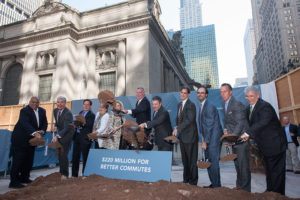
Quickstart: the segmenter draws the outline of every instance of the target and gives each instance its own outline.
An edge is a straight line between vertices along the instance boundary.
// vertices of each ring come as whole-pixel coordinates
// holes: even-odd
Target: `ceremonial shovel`
[[[208,159],[206,159],[205,152],[206,151],[203,147],[202,150],[202,158],[200,162],[198,160],[197,165],[197,167],[202,169],[206,169],[210,167],[211,166],[211,162],[208,161]],[[204,137],[202,137],[202,141],[204,141]]]
[[[55,148],[53,149],[59,150],[60,148],[60,154],[63,154],[64,151],[62,146],[57,140],[56,142],[52,142],[47,144],[50,148]],[[52,133],[52,138],[56,137],[55,136],[55,134],[53,131]]]
[[[237,137],[239,136],[232,134],[226,134],[226,135],[224,134],[221,138],[220,140],[222,141],[222,140],[229,143],[227,144],[231,146],[233,146],[231,145],[242,143],[242,139],[240,138]],[[234,160],[237,158],[237,154],[232,154],[230,151],[230,149],[227,145],[226,148],[226,154],[228,154],[220,159],[222,162],[226,162]]]
[[[200,162],[198,160],[197,165],[197,167],[202,169],[206,169],[210,167],[211,166],[211,162],[208,161],[208,159],[206,159],[205,154],[205,149],[202,149],[202,158]]]
[[[179,141],[180,140],[176,137],[172,135],[172,136],[165,137],[164,139],[166,142],[174,144],[174,143],[178,143]]]
[[[37,134],[35,134],[34,138],[30,139],[29,142],[31,146],[40,146],[44,144],[45,142],[45,141],[41,136],[39,130]]]

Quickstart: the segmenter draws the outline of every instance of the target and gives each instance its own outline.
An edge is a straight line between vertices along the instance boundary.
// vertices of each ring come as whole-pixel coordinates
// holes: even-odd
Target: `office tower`
[[[199,0],[180,0],[180,28],[181,30],[185,29],[194,28],[200,26],[202,26],[202,10],[201,5],[199,2]]]
[[[186,70],[190,77],[196,81],[202,84],[210,84],[214,88],[219,88],[219,79],[218,70],[217,55],[215,33],[215,29],[214,25],[209,25],[207,26],[200,26],[200,27],[181,30],[182,38],[182,46],[186,64]],[[168,32],[169,37],[172,38],[174,32]]]
[[[253,81],[254,72],[253,71],[253,59],[255,55],[256,48],[255,37],[254,27],[253,26],[252,19],[249,19],[247,23],[247,24],[244,36],[244,47],[245,53],[246,65],[247,71],[248,85],[252,85]]]
[[[299,60],[300,46],[300,0],[252,0],[252,9],[256,11],[253,13],[258,13],[256,17],[253,18],[255,26],[256,37],[256,41],[259,41],[257,46],[255,60],[257,71],[257,79],[258,83],[266,83],[274,80],[290,70],[300,66]]]
[[[44,0],[0,0],[0,26],[29,18],[36,9],[43,4]]]

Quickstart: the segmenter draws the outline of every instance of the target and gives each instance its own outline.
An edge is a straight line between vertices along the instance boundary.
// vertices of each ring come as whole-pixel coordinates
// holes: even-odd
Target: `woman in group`
[[[126,119],[125,118],[121,111],[124,109],[123,106],[122,102],[118,101],[114,101],[116,102],[113,105],[113,109],[111,113],[110,114],[108,122],[107,134],[110,134],[111,136],[112,137],[105,138],[103,141],[103,147],[106,149],[119,149],[121,134],[121,127],[124,123]]]
[[[97,112],[95,119],[93,128],[93,132],[97,132],[98,139],[97,140],[95,143],[95,147],[96,149],[103,148],[103,138],[101,138],[101,134],[105,134],[107,132],[108,126],[109,116],[108,109],[108,105],[106,104],[100,104],[99,108],[99,112]]]

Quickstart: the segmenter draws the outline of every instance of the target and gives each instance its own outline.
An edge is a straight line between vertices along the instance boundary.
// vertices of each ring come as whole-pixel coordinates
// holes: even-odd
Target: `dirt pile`
[[[196,186],[189,185],[184,183],[172,183],[164,181],[160,181],[153,183],[142,182],[126,180],[111,179],[96,175],[92,175],[88,177],[71,178],[67,180],[60,180],[60,173],[54,173],[45,177],[39,177],[26,187],[22,189],[8,192],[6,194],[0,195],[0,200],[15,200],[19,199],[26,200],[75,200],[79,199],[90,200],[102,199],[109,200],[160,200],[172,199],[176,200],[193,199],[201,200],[214,199],[230,200],[237,199],[265,199],[263,200],[271,199],[278,200],[289,199],[289,198],[276,193],[270,193],[254,194],[239,190],[235,190],[223,187],[215,189],[206,189]]]

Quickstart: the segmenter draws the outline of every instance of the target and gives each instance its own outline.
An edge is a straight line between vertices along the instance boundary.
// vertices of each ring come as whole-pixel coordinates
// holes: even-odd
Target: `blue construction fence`
[[[48,132],[43,136],[46,142],[45,145],[40,146],[36,147],[33,167],[45,166],[51,164],[58,163],[58,158],[55,154],[55,150],[48,147],[46,144],[50,143],[52,138],[52,133]],[[175,125],[175,121],[177,113],[177,105],[180,101],[180,97],[179,92],[172,92],[168,93],[149,94],[145,96],[151,101],[152,97],[157,96],[161,96],[163,105],[169,112],[171,121],[173,128]],[[7,130],[0,130],[0,171],[6,171],[8,167],[10,147],[11,132]],[[210,89],[209,92],[208,99],[218,110],[222,126],[224,121],[224,117],[222,105],[222,100],[219,89]],[[134,109],[137,100],[135,96],[122,96],[120,97],[116,97],[116,99],[122,102],[124,106],[124,109]],[[239,88],[233,88],[233,96],[238,100],[247,105],[244,92],[245,88],[241,87]],[[83,100],[72,100],[72,106],[71,110],[74,116],[79,113],[82,109]],[[199,109],[199,102],[197,98],[197,91],[192,91],[190,95],[191,101],[195,103],[197,110]],[[92,99],[93,104],[92,106],[92,110],[95,114],[97,112],[99,107],[99,103],[98,99]],[[126,118],[134,121],[135,119],[128,115],[127,114]],[[72,147],[69,153],[69,159],[71,161]],[[258,86],[261,92],[261,85]],[[275,92],[275,98],[276,96],[276,90]]]

